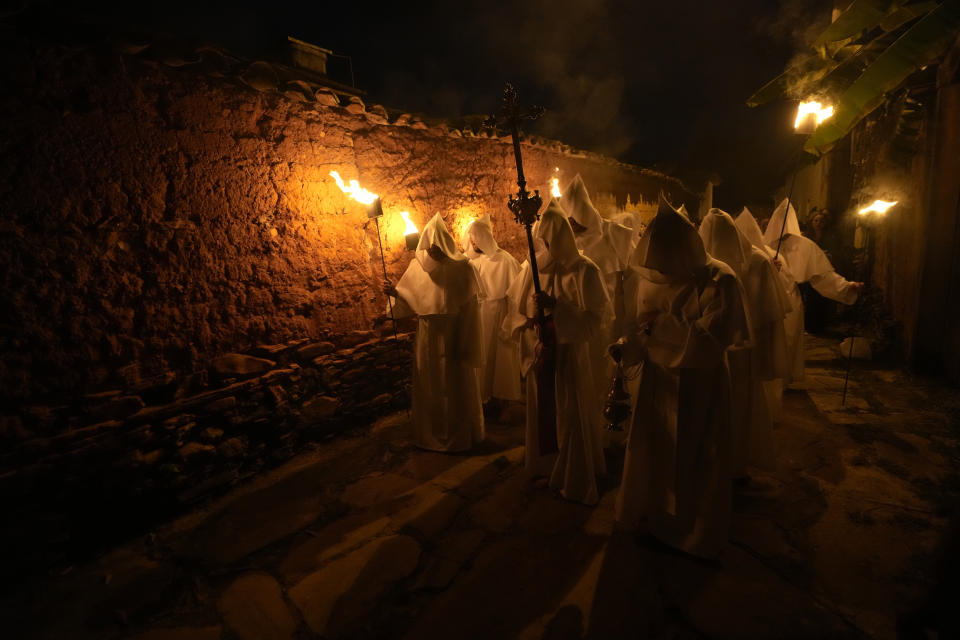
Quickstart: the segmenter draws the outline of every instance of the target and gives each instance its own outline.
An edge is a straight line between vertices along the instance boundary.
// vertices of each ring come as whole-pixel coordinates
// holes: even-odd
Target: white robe
[[[755,219],[745,207],[736,220],[737,226],[754,248],[764,253],[771,262],[776,258],[781,265],[777,271],[782,290],[786,293],[788,309],[783,321],[785,362],[782,375],[769,380],[765,380],[763,384],[772,421],[776,422],[780,421],[782,406],[782,391],[784,383],[802,380],[804,375],[803,318],[803,305],[798,284],[791,271],[789,261],[784,255],[776,256],[775,250],[767,245]]]
[[[634,254],[634,265],[624,284],[632,312],[623,350],[624,364],[644,363],[641,384],[629,435],[622,482],[616,505],[616,518],[622,525],[634,528],[646,520],[650,533],[671,546],[704,558],[717,555],[728,537],[731,514],[730,423],[730,384],[725,355],[727,347],[744,341],[749,332],[737,277],[725,264],[707,258],[693,226],[670,208],[668,213],[658,213]]]
[[[754,248],[729,215],[713,207],[704,217],[699,230],[706,251],[713,257],[727,264],[739,278],[750,327],[750,342],[728,349],[728,363],[732,384],[731,403],[732,465],[735,477],[746,477],[748,465],[766,469],[775,468],[772,432],[772,415],[762,381],[786,376],[787,360],[784,321],[789,303],[774,267],[764,253]]]
[[[469,257],[485,293],[485,297],[481,304],[482,338],[481,342],[483,366],[480,373],[481,397],[484,402],[494,398],[506,400],[521,400],[522,394],[518,344],[500,331],[508,308],[507,291],[520,271],[520,264],[509,253],[498,247],[493,237],[489,218],[484,216],[472,222],[464,229],[462,243],[464,254]],[[480,252],[476,251],[471,243],[475,243]]]
[[[399,296],[394,303],[394,312],[399,317],[418,314],[418,326],[414,350],[413,379],[413,423],[415,444],[424,449],[450,452],[465,451],[484,439],[484,426],[477,369],[481,364],[480,330],[480,296],[482,289],[469,262],[457,249],[438,214],[424,228],[416,254],[396,287]],[[438,264],[426,252],[432,244],[439,245],[448,258]]]
[[[566,188],[559,203],[564,213],[586,229],[575,237],[577,248],[598,267],[602,276],[608,298],[615,303],[622,294],[622,273],[631,249],[629,229],[603,219],[591,200],[579,173]],[[614,314],[615,306],[611,306],[608,314],[601,318],[601,326],[588,346],[594,377],[595,392],[601,400],[608,394],[613,373],[613,363],[607,355],[607,347],[612,340],[617,321]]]
[[[594,381],[588,345],[601,326],[601,319],[610,305],[597,266],[577,253],[571,229],[560,212],[552,206],[544,213],[536,232],[550,244],[549,252],[543,246],[538,252],[541,289],[556,299],[556,305],[551,312],[557,335],[557,359],[555,383],[556,405],[556,425],[559,453],[542,455],[539,448],[537,381],[533,370],[538,339],[531,323],[537,314],[533,298],[532,272],[528,263],[524,263],[521,273],[508,292],[510,311],[503,327],[517,338],[521,345],[521,368],[526,377],[527,399],[527,419],[525,437],[525,466],[532,475],[550,475],[550,485],[568,499],[590,505],[596,504],[599,498],[596,477],[605,472],[601,435],[603,427],[599,400],[594,391]]]
[[[779,243],[780,257],[785,260],[796,283],[809,282],[819,294],[849,306],[856,301],[858,294],[852,283],[836,273],[826,254],[811,240],[802,236],[794,208],[785,199],[772,214],[763,238],[765,243],[775,251]],[[799,311],[794,310],[786,323],[788,345],[793,349],[792,355],[794,366],[792,381],[803,380],[804,351],[803,342],[803,314],[801,305]]]

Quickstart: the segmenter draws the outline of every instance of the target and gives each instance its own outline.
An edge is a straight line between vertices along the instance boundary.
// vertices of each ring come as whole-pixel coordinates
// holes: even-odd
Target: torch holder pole
[[[382,270],[385,282],[388,281],[383,248],[379,224],[379,218],[383,215],[382,206],[379,197],[369,206],[368,213],[368,217],[372,217],[375,222],[377,233],[379,250],[381,259]],[[400,349],[397,327],[397,321],[395,317],[391,296],[387,293],[388,306],[392,323],[393,332],[396,347]],[[409,419],[409,407],[406,412]]]
[[[784,231],[791,204],[792,196],[794,189],[796,178],[800,168],[800,162],[803,156],[803,147],[802,144],[794,162],[794,166],[790,186],[786,203],[786,207],[779,237],[775,256],[774,260],[778,259],[781,248]]]
[[[850,338],[850,347],[848,353],[844,383],[842,394],[841,406],[845,406],[848,384],[852,367],[852,358],[858,325],[862,324],[861,319],[866,304],[867,284],[869,280],[872,265],[870,263],[870,253],[872,249],[873,233],[872,227],[869,222],[864,225],[866,237],[864,256],[864,285],[856,303],[856,307],[854,313],[854,323]]]

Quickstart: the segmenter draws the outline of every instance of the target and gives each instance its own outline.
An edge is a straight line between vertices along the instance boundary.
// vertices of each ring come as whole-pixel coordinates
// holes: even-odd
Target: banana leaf
[[[854,0],[850,6],[829,26],[825,29],[814,43],[814,48],[835,41],[856,36],[879,25],[887,15],[894,3],[890,0]]]
[[[881,22],[879,26],[885,31],[889,32],[898,28],[907,22],[927,14],[937,6],[939,2],[929,1],[924,1],[899,7],[891,11]]]
[[[940,5],[917,22],[882,53],[853,83],[842,95],[836,106],[833,117],[825,121],[806,142],[805,149],[812,153],[824,153],[837,141],[844,136],[863,118],[884,102],[886,94],[896,88],[913,73],[945,53],[955,40],[960,29],[960,0],[945,0]]]
[[[789,80],[792,70],[788,69],[767,83],[759,89],[747,100],[746,104],[751,107],[756,107],[786,95],[789,84]]]

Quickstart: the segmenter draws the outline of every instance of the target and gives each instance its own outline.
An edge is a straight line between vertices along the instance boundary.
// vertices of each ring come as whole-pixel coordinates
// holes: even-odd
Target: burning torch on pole
[[[377,195],[360,186],[358,180],[351,180],[347,185],[337,171],[331,171],[329,175],[335,180],[339,188],[357,202],[365,205],[368,219],[373,219],[376,225],[379,249],[384,280],[388,280],[379,220],[384,215],[381,198]],[[419,241],[419,234],[417,229],[410,219],[406,210],[399,212],[405,223],[404,234],[406,249],[415,250]],[[390,316],[392,321],[395,343],[399,346],[397,327],[391,296],[387,295],[387,299]]]
[[[806,136],[812,135],[818,125],[833,115],[833,106],[823,105],[817,101],[809,101],[799,103],[794,125],[796,133]],[[803,155],[802,145],[795,162],[787,198],[787,204],[774,259],[778,259],[785,229],[797,175],[799,171],[799,165]]]
[[[859,209],[858,215],[866,232],[864,248],[865,257],[864,265],[863,289],[858,303],[861,307],[865,305],[867,287],[872,269],[872,261],[871,256],[873,241],[873,230],[889,209],[898,204],[898,201],[886,201],[878,199],[868,206]],[[841,405],[845,407],[845,403],[852,364],[854,349],[854,345],[857,339],[855,329],[849,338],[850,342],[847,358],[847,364],[842,395]]]

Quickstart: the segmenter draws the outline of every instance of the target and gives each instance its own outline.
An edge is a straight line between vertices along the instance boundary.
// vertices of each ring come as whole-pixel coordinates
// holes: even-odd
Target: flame
[[[410,219],[408,211],[401,211],[400,213],[405,223],[404,236],[408,235],[415,234],[419,233],[418,229]]]
[[[833,115],[834,107],[829,105],[820,105],[822,103],[815,101],[809,102],[801,102],[798,108],[797,115],[795,121],[795,128],[799,128],[805,119],[812,115],[816,118],[816,124],[818,125]]]
[[[875,212],[882,215],[890,208],[898,203],[897,201],[889,202],[881,200],[876,200],[868,206],[859,210],[859,215],[865,215],[871,212]]]
[[[559,182],[558,178],[553,178],[551,182],[552,182],[551,195],[558,198],[562,196],[559,186]]]
[[[337,171],[331,171],[329,175],[336,181],[340,189],[354,200],[366,205],[373,203],[379,196],[361,187],[356,179],[351,180],[347,186]]]

